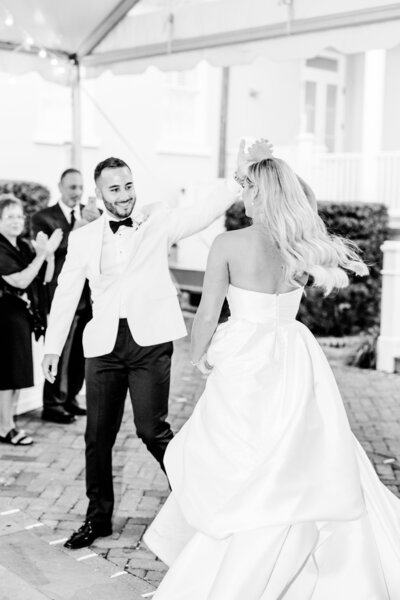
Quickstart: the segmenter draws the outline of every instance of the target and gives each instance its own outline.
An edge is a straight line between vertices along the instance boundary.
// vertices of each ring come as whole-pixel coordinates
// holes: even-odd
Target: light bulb
[[[41,48],[43,49],[40,49],[39,54],[38,52],[39,57],[43,59],[47,57],[47,53],[45,49]]]
[[[50,61],[52,66],[57,66],[58,64],[58,59],[54,57],[55,58],[50,59],[52,60]]]
[[[12,27],[14,23],[14,19],[12,15],[10,14],[9,13],[6,17],[4,22],[7,27]]]

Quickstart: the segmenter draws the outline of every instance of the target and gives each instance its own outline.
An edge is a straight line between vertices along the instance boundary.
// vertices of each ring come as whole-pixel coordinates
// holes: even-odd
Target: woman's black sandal
[[[8,444],[15,446],[27,446],[32,444],[33,440],[30,436],[26,435],[25,430],[18,430],[13,428],[4,436],[0,436],[0,442]]]

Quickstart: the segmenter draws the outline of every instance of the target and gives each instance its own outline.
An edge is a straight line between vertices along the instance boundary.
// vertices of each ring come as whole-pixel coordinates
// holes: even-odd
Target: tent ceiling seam
[[[140,0],[121,0],[121,2],[105,17],[79,46],[75,54],[81,59],[91,53],[118,24],[127,14]]]
[[[166,41],[159,43],[92,54],[82,58],[82,64],[87,67],[101,66],[107,64],[168,54],[244,43],[287,37],[287,22],[280,22],[275,24],[197,37],[173,40],[169,46]],[[387,5],[379,8],[366,9],[313,18],[293,20],[291,24],[291,32],[290,37],[307,33],[312,33],[341,28],[352,27],[398,20],[400,26],[400,6]],[[169,47],[171,52],[167,52]]]
[[[43,46],[34,46],[26,47],[19,43],[12,42],[0,41],[0,50],[5,51],[13,52],[17,52],[23,54],[33,55],[37,55],[40,50],[43,49],[50,54],[54,55],[57,57],[65,59],[69,59],[71,55],[70,53],[62,50],[54,49]]]

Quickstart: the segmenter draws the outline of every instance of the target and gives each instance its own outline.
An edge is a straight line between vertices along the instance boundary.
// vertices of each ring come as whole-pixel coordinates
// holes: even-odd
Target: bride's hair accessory
[[[245,151],[245,141],[243,138],[240,144],[238,158],[238,169],[234,174],[235,181],[244,189],[247,176],[246,172],[250,166],[265,160],[270,160],[274,159],[273,152],[273,144],[266,139],[260,138],[249,145],[248,149]]]

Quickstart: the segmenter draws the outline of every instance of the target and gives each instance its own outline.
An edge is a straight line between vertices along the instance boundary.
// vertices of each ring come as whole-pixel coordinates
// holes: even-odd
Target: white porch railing
[[[400,219],[400,151],[387,151],[378,153],[374,156],[365,156],[361,153],[344,152],[340,153],[327,153],[322,146],[316,143],[314,136],[305,133],[299,139],[296,145],[280,146],[275,147],[275,155],[283,158],[310,184],[319,200],[342,201],[367,201],[380,202],[386,204],[392,217]],[[236,152],[232,148],[227,155],[227,172],[230,177],[236,166]]]
[[[378,164],[377,186],[378,198],[388,206],[390,211],[393,215],[400,214],[400,152],[382,152],[377,156]]]
[[[307,167],[308,181],[315,191],[318,199],[338,201],[372,201],[381,202],[387,205],[390,212],[393,216],[400,215],[400,151],[392,152],[381,152],[371,159],[366,160],[361,153],[322,153],[314,155],[314,159]],[[368,198],[366,194],[366,188],[365,181],[367,184]],[[375,174],[371,178],[371,171]]]
[[[310,182],[314,189],[318,199],[324,200],[341,201],[352,201],[361,199],[362,167],[362,155],[358,153],[328,153],[315,158],[314,174],[310,173],[312,181]]]

